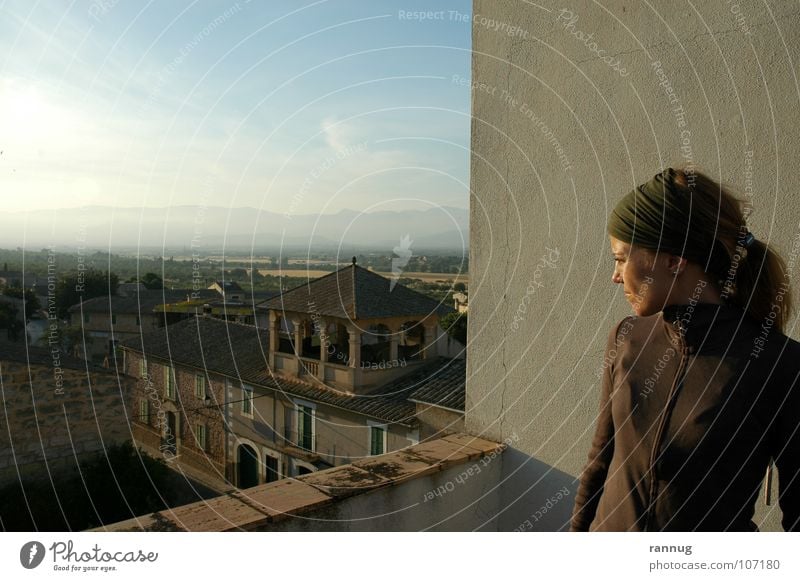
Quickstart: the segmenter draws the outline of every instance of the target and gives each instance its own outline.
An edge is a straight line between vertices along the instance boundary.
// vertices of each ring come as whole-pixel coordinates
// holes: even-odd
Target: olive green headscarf
[[[675,183],[676,172],[670,167],[624,196],[613,210],[608,221],[608,233],[615,238],[627,243],[680,256],[699,264],[708,272],[724,277],[730,263],[727,253],[719,242],[715,241],[715,217],[700,216],[698,207],[692,208],[693,189]]]

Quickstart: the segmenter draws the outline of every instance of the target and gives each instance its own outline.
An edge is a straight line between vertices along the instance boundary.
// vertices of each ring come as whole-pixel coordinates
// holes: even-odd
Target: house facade
[[[398,304],[385,304],[391,281],[354,265],[338,271],[338,280],[311,281],[311,296],[324,305],[335,283],[350,279],[354,302],[344,308],[355,315],[350,321],[327,308],[323,316],[315,308],[304,312],[296,308],[305,288],[291,290],[265,304],[272,328],[266,329],[200,314],[123,343],[125,373],[138,377],[133,421],[135,438],[148,448],[173,457],[175,462],[214,480],[220,489],[227,483],[244,488],[350,463],[356,459],[395,451],[419,443],[421,432],[429,436],[438,432],[434,425],[422,425],[416,411],[428,412],[432,404],[409,399],[434,376],[442,389],[461,390],[463,409],[464,362],[439,355],[437,342],[443,334],[438,327],[439,303],[398,285],[391,289]],[[290,336],[282,331],[281,320],[294,321]],[[282,301],[295,307],[292,311],[279,311],[273,307]],[[326,360],[329,353],[337,362]]]
[[[167,324],[163,314],[155,308],[164,303],[186,301],[192,291],[188,290],[136,290],[130,293],[92,298],[69,308],[70,326],[83,330],[83,340],[77,344],[75,355],[100,364],[107,357],[112,356],[114,349],[119,343],[139,336]],[[203,291],[213,295],[214,291]]]

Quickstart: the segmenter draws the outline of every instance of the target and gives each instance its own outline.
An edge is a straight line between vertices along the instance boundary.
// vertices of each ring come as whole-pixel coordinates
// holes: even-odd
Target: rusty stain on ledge
[[[294,478],[290,478],[246,489],[234,490],[225,495],[138,517],[94,529],[100,531],[202,531],[211,532],[256,530],[270,523],[317,509],[342,499],[366,493],[427,475],[504,450],[506,445],[464,434],[452,434],[439,439],[419,444],[383,455],[361,459],[345,465]]]

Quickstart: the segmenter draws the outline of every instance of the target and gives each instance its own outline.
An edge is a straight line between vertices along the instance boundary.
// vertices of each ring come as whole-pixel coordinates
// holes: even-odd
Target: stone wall
[[[133,382],[107,371],[91,367],[90,371],[4,360],[0,354],[0,375],[2,379],[2,398],[3,412],[0,416],[0,486],[19,479],[46,478],[48,471],[55,473],[69,467],[115,443],[120,443],[132,439],[125,411]]]

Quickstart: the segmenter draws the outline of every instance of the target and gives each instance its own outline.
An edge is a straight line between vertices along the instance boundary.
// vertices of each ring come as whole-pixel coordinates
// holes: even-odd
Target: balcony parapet
[[[245,489],[233,490],[222,496],[123,521],[92,530],[101,531],[194,531],[212,532],[273,530],[280,527],[281,522],[293,516],[307,514],[343,501],[349,502],[358,495],[365,495],[438,473],[466,463],[481,460],[483,464],[502,453],[507,445],[464,434],[458,433],[379,456],[366,457],[343,466]]]

